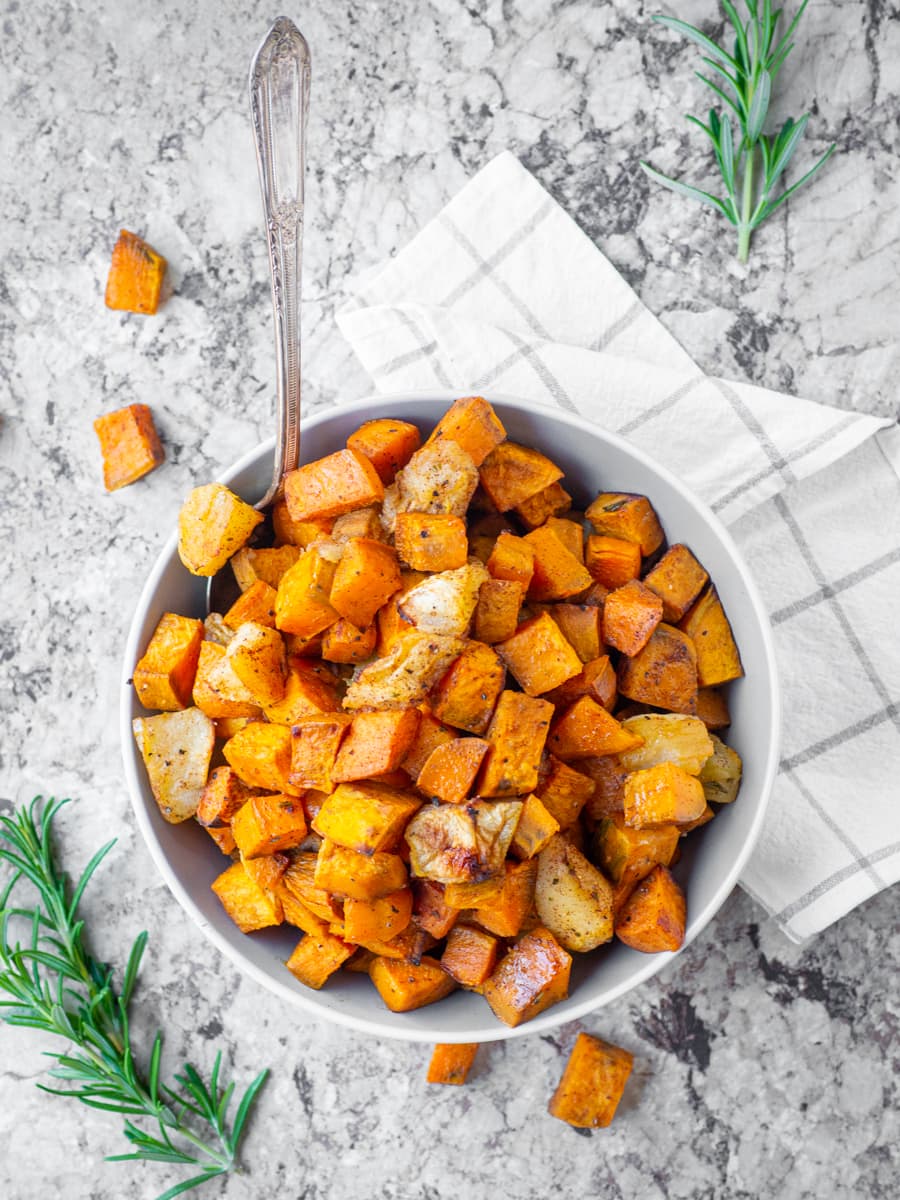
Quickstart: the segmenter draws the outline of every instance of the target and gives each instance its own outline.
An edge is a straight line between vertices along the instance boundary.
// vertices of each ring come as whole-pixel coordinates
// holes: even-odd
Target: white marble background
[[[134,829],[123,781],[115,719],[119,654],[141,583],[187,491],[269,432],[272,385],[268,289],[245,93],[246,65],[275,11],[244,1],[3,0],[0,48],[0,545],[0,808],[42,792],[76,797],[63,822],[67,860],[75,870],[112,831],[120,841],[85,904],[99,954],[120,962],[140,928],[153,934],[137,999],[140,1034],[164,1027],[170,1066],[185,1053],[206,1064],[222,1044],[244,1081],[263,1064],[274,1068],[246,1143],[247,1171],[207,1195],[422,1200],[547,1196],[852,1198],[896,1195],[898,1030],[896,893],[880,895],[803,950],[787,944],[746,897],[736,892],[704,935],[657,978],[580,1026],[632,1049],[637,1065],[614,1127],[582,1137],[544,1113],[577,1028],[488,1048],[466,1089],[425,1088],[426,1048],[375,1041],[303,1019],[242,978],[201,939],[162,884]],[[332,325],[347,277],[396,250],[497,150],[511,148],[589,233],[705,369],[881,414],[895,414],[898,365],[900,24],[883,4],[812,0],[776,110],[797,115],[812,101],[810,155],[836,138],[840,151],[817,182],[760,233],[749,270],[735,265],[730,232],[715,215],[649,186],[637,167],[639,157],[701,176],[708,161],[680,117],[703,102],[692,54],[648,20],[656,4],[427,0],[313,0],[292,15],[310,40],[314,59],[304,317],[306,397],[311,406],[363,395],[367,384]],[[0,1193],[9,1200],[45,1196],[149,1200],[177,1179],[163,1168],[102,1165],[102,1155],[123,1150],[116,1120],[35,1091],[46,1067],[41,1039],[3,1026],[0,1044]],[[92,419],[132,401],[153,406],[169,457],[164,468],[132,488],[105,496]],[[110,314],[101,302],[110,250],[120,225],[140,231],[168,258],[175,294],[155,319]],[[689,20],[714,21],[712,0],[685,0],[676,11]]]

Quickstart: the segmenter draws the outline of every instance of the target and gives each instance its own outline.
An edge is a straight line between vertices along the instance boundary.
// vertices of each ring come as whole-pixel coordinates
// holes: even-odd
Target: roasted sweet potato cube
[[[262,788],[270,792],[296,795],[299,790],[290,782],[291,758],[291,731],[289,727],[259,722],[255,722],[246,726],[226,742],[222,749],[225,759],[243,781],[250,786]]]
[[[553,533],[579,562],[584,563],[584,531],[581,519],[567,518],[568,519],[552,516],[545,522],[545,527]]]
[[[347,940],[357,944],[379,941],[389,941],[406,929],[411,922],[413,898],[411,889],[407,887],[380,898],[366,901],[348,897],[344,905],[344,923]]]
[[[490,904],[499,894],[503,887],[504,875],[497,874],[484,879],[473,881],[446,883],[445,900],[449,906],[458,910],[471,909]]]
[[[154,424],[152,413],[147,405],[134,404],[95,419],[94,426],[100,445],[103,464],[104,486],[110,492],[134,482],[164,462],[165,454]]]
[[[340,918],[342,914],[341,902],[335,898],[325,889],[317,886],[315,882],[315,874],[317,863],[317,853],[310,851],[295,851],[289,856],[290,860],[278,883],[278,894],[282,897],[288,892],[301,903],[325,926]],[[305,923],[299,926],[310,932]]]
[[[139,699],[145,708],[169,711],[184,709],[191,704],[192,692],[204,631],[203,622],[166,612],[158,623],[143,655],[136,664],[133,674],[133,683]]]
[[[446,514],[400,513],[397,517],[395,527],[395,546],[400,559],[414,569],[421,571],[438,572],[462,567],[467,561],[469,548],[465,522],[458,516]]]
[[[384,487],[376,469],[369,459],[357,450],[348,448],[302,466],[286,475],[284,481],[284,496],[291,518],[296,521],[307,521],[338,516],[343,513],[378,503],[384,499]]]
[[[413,920],[417,926],[437,939],[443,939],[456,922],[459,914],[457,910],[451,908],[445,902],[445,885],[434,880],[414,879],[412,882],[413,900]]]
[[[420,928],[411,924],[405,929],[386,940],[369,940],[363,943],[365,949],[370,950],[374,955],[416,964],[420,963],[423,957],[436,943],[436,939]]]
[[[347,438],[347,448],[360,454],[371,462],[383,484],[388,485],[393,482],[395,476],[409,461],[412,456],[420,447],[421,439],[418,428],[408,422],[385,418],[367,421]]]
[[[328,537],[331,532],[334,522],[333,518],[325,518],[309,521],[294,521],[291,517],[285,500],[281,498],[272,505],[272,520],[277,544],[291,544],[305,549],[314,542]]]
[[[478,784],[478,794],[488,797],[526,795],[535,790],[538,780],[538,771],[554,708],[546,701],[510,691],[503,691],[500,696],[486,735],[490,748],[483,763]]]
[[[352,538],[346,543],[342,557],[336,568],[330,594],[330,604],[337,612],[359,628],[364,628],[371,624],[377,611],[401,586],[401,577],[396,551],[382,542],[364,538]]]
[[[326,932],[319,934],[305,934],[285,964],[290,972],[304,985],[318,991],[355,950],[355,946],[346,944],[342,939]]]
[[[640,737],[628,731],[590,696],[582,696],[566,709],[553,722],[548,740],[548,748],[556,755],[565,761],[608,754],[617,754],[641,745]]]
[[[632,885],[647,875],[655,865],[671,865],[679,839],[679,829],[673,824],[634,829],[625,824],[624,814],[614,814],[600,822],[593,840],[593,854],[600,867],[614,884],[626,883]]]
[[[213,891],[218,897],[229,916],[244,933],[280,924],[282,919],[277,902],[248,875],[243,863],[239,861],[227,868],[211,885]]]
[[[594,791],[587,799],[584,810],[588,829],[593,829],[604,819],[615,814],[621,815],[624,810],[624,784],[629,772],[622,764],[618,755],[579,759],[579,769],[593,781]]]
[[[601,631],[602,610],[594,605],[560,603],[550,606],[547,610],[577,654],[581,663],[586,664],[601,657],[603,650]]]
[[[298,656],[288,656],[288,670],[283,699],[275,704],[266,706],[265,715],[270,722],[287,725],[295,724],[303,716],[335,712],[341,709],[340,682],[324,664],[310,661]]]
[[[275,628],[276,614],[276,589],[263,579],[257,579],[235,602],[224,616],[223,620],[226,626],[235,631],[244,623],[249,621],[271,628]]]
[[[139,236],[122,228],[113,249],[110,269],[107,280],[105,295],[105,304],[108,309],[151,315],[156,313],[167,266],[166,259]]]
[[[682,823],[678,823],[678,828],[681,836],[685,836],[689,833],[713,820],[716,814],[708,803],[700,816],[690,821]]]
[[[488,742],[476,737],[457,738],[436,747],[429,756],[417,777],[416,786],[421,793],[428,798],[454,804],[464,802],[470,793],[482,761],[488,749]]]
[[[420,717],[419,709],[412,708],[404,710],[393,710],[356,713],[349,732],[341,744],[332,772],[333,779],[338,782],[364,779],[393,771],[400,766],[414,739]]]
[[[496,647],[497,652],[522,689],[530,696],[539,696],[581,673],[582,663],[575,650],[565,637],[560,626],[545,612],[520,624],[512,636]]]
[[[682,631],[662,622],[652,634],[646,646],[632,658],[624,657],[620,660],[617,673],[618,691],[624,696],[632,700],[659,708],[682,713],[693,713],[696,705],[697,683],[697,653],[692,639]]]
[[[615,925],[616,936],[631,948],[647,953],[678,950],[684,943],[686,920],[686,907],[684,893],[666,867],[657,865],[636,886],[618,914]]]
[[[201,794],[196,814],[197,821],[205,826],[221,826],[229,824],[235,814],[250,798],[254,793],[237,775],[230,766],[218,766],[211,771]]]
[[[621,493],[601,493],[588,508],[585,515],[598,534],[633,542],[638,545],[642,556],[652,555],[660,546],[665,538],[654,508],[645,496]]]
[[[285,572],[296,563],[302,551],[297,545],[287,544],[279,547],[269,547],[256,549],[245,546],[234,554],[230,561],[235,578],[242,592],[248,590],[254,583],[261,580],[276,589]]]
[[[213,721],[196,707],[132,720],[134,737],[144,762],[152,792],[164,819],[171,823],[179,823],[195,815],[207,778],[215,739]]]
[[[637,543],[603,535],[590,535],[587,539],[585,549],[585,566],[593,579],[611,591],[617,589],[632,579],[636,579],[640,575],[641,559],[640,547]]]
[[[405,1012],[414,1010],[442,999],[455,989],[456,983],[441,967],[439,961],[426,956],[419,963],[377,956],[369,966],[369,975],[387,1008],[394,1012]]]
[[[374,654],[377,637],[377,632],[374,622],[364,629],[360,629],[345,619],[341,618],[323,632],[321,656],[326,661],[344,664],[357,664],[368,660]]]
[[[581,672],[548,694],[547,698],[558,707],[565,707],[583,696],[589,696],[609,712],[615,707],[617,696],[617,680],[616,673],[607,654],[585,663]]]
[[[350,714],[335,712],[332,713],[310,714],[299,718],[291,727],[291,741],[292,751],[290,777],[291,783],[300,790],[314,788],[330,794],[335,786],[333,770],[339,747],[353,719]]]
[[[487,565],[497,539],[502,532],[510,533],[514,532],[508,520],[502,514],[490,513],[474,517],[470,507],[468,527],[469,555]]]
[[[714,731],[727,728],[731,723],[727,700],[723,693],[715,688],[698,688],[696,703],[696,714],[704,723],[709,730]]]
[[[436,1044],[429,1064],[426,1082],[447,1085],[464,1085],[479,1048],[479,1043],[469,1044],[459,1043],[457,1044]],[[444,957],[440,962],[444,963]]]
[[[490,403],[483,398],[475,396],[458,399],[440,420],[427,442],[432,443],[447,440],[453,441],[468,454],[476,466],[480,466],[495,447],[505,439],[506,432]]]
[[[402,766],[413,779],[417,779],[433,751],[439,746],[444,745],[456,739],[457,735],[455,730],[451,730],[433,716],[426,705],[422,705],[421,714],[415,738],[404,759]]]
[[[227,657],[225,646],[209,641],[204,641],[201,646],[194,682],[192,696],[195,705],[211,718],[260,718],[262,713],[252,694],[235,673]]]
[[[557,481],[517,505],[514,510],[522,522],[530,531],[542,526],[549,518],[558,517],[572,508],[572,497]]]
[[[682,768],[671,762],[664,762],[655,766],[632,772],[625,781],[624,816],[626,824],[637,829],[654,826],[693,821],[703,813],[706,807],[706,799],[701,782]]]
[[[277,894],[282,906],[284,922],[315,936],[328,932],[329,922],[321,918],[305,903],[298,898],[288,885],[284,883],[287,871],[278,883]]]
[[[366,900],[376,899],[402,889],[407,883],[407,871],[402,859],[394,854],[379,851],[361,853],[338,844],[326,836],[317,855],[314,881],[316,886],[343,896]],[[322,816],[321,811],[314,824],[320,825]]]
[[[484,985],[484,995],[495,1015],[508,1025],[514,1027],[527,1021],[567,996],[572,959],[547,929],[539,926],[520,939],[501,961]]]
[[[406,825],[421,805],[421,798],[372,782],[342,783],[326,800],[313,822],[313,830],[331,842],[363,855],[370,855],[396,846]]]
[[[510,580],[489,578],[482,585],[480,590],[474,618],[474,636],[478,641],[491,645],[504,641],[515,633],[518,623],[518,615],[524,598],[525,590],[521,584]]]
[[[446,724],[480,735],[487,729],[505,681],[505,668],[498,654],[490,647],[473,641],[467,645],[433,691],[432,704],[434,715]]]
[[[642,650],[662,618],[663,604],[658,596],[637,579],[633,579],[619,588],[609,593],[604,605],[602,620],[603,641],[631,658]]]
[[[191,573],[204,577],[214,575],[242,547],[258,524],[263,520],[262,514],[243,502],[223,484],[213,483],[195,488],[190,492],[183,505],[178,518],[179,536],[178,550],[181,561]]]
[[[700,593],[708,579],[708,574],[685,545],[678,544],[671,546],[644,578],[645,585],[663,601],[663,620],[674,625],[683,618]]]
[[[560,1082],[548,1106],[551,1115],[577,1128],[609,1127],[633,1066],[633,1055],[629,1052],[585,1033],[579,1033]]]
[[[284,644],[280,633],[274,628],[248,621],[240,626],[226,648],[226,655],[231,668],[251,694],[255,703],[262,707],[267,707],[283,700],[287,673],[287,662]]]
[[[590,586],[592,578],[584,564],[571,553],[552,529],[541,527],[526,535],[524,539],[534,553],[534,573],[528,589],[528,599],[538,601],[563,600],[582,592]]]
[[[480,466],[479,474],[481,485],[496,509],[502,513],[518,506],[562,477],[563,471],[537,450],[508,441],[495,447]]]
[[[534,572],[534,550],[524,539],[504,531],[499,534],[486,564],[487,569],[492,578],[507,580],[521,584],[524,591],[529,588]]]
[[[314,545],[302,552],[296,563],[285,572],[278,585],[276,599],[276,625],[279,630],[308,637],[321,632],[342,616],[330,602],[330,594],[337,568],[335,563],[320,554],[318,547]]]
[[[479,988],[494,970],[498,951],[498,940],[496,936],[469,925],[456,924],[449,932],[444,952],[441,958],[441,965],[462,987]]]
[[[525,799],[522,813],[509,851],[519,859],[533,859],[560,828],[560,824],[538,797],[533,794]]]
[[[473,910],[473,919],[490,932],[502,937],[515,937],[520,933],[533,906],[537,871],[537,859],[533,859],[515,863],[508,861],[504,864],[504,874],[501,889],[491,898],[486,900]]]
[[[219,827],[204,827],[212,839],[223,854],[230,857],[236,852],[236,844],[230,826],[224,825]]]
[[[715,686],[740,677],[744,674],[739,651],[733,636],[732,630],[714,585],[710,584],[705,590],[680,624],[680,629],[690,637],[696,649],[698,682],[703,687]]]
[[[593,794],[594,786],[591,778],[550,754],[547,759],[546,768],[542,768],[537,791],[538,797],[545,808],[564,830],[574,825],[582,809]]]
[[[299,846],[306,836],[307,828],[303,806],[298,797],[280,794],[272,795],[253,795],[233,817],[231,825],[236,844],[243,859],[249,859],[274,854]]]

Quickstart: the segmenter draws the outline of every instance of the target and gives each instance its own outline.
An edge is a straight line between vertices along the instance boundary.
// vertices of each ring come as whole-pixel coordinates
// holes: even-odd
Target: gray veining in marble
[[[896,1195],[898,1024],[896,895],[882,894],[803,949],[788,945],[746,896],[735,892],[703,937],[654,980],[579,1026],[632,1049],[637,1065],[614,1126],[582,1137],[544,1112],[576,1030],[484,1048],[474,1080],[462,1090],[425,1087],[426,1048],[370,1040],[287,1013],[207,946],[164,887],[134,828],[123,780],[114,714],[121,645],[143,579],[190,485],[212,476],[269,431],[272,369],[265,257],[245,96],[246,65],[275,11],[250,1],[4,0],[0,66],[0,373],[0,535],[4,549],[0,607],[0,807],[40,792],[78,797],[63,821],[73,869],[113,832],[119,843],[86,903],[99,954],[120,962],[138,929],[153,934],[139,994],[139,1034],[164,1026],[170,1064],[184,1053],[207,1064],[216,1045],[226,1047],[242,1080],[263,1063],[274,1068],[246,1146],[247,1172],[207,1194],[317,1200],[575,1196],[848,1200]],[[705,369],[879,414],[895,414],[898,366],[900,21],[886,4],[812,0],[776,109],[797,114],[814,95],[808,156],[836,138],[840,150],[819,180],[758,235],[749,270],[735,264],[731,235],[716,216],[650,186],[636,166],[641,157],[702,180],[708,161],[680,115],[702,103],[693,54],[648,19],[655,5],[496,0],[314,0],[291,14],[310,40],[314,62],[304,320],[306,397],[312,407],[362,395],[367,382],[332,324],[347,278],[397,250],[496,151],[511,148],[586,230]],[[47,1196],[148,1200],[176,1181],[164,1168],[102,1165],[102,1155],[123,1150],[115,1120],[35,1091],[46,1066],[39,1037],[0,1027],[0,1192],[10,1200]],[[104,495],[92,419],[136,400],[152,405],[167,449],[167,465],[130,489]],[[102,303],[109,251],[121,225],[140,231],[169,259],[174,295],[155,319],[111,314]],[[713,20],[712,0],[684,0],[677,12],[688,19]]]

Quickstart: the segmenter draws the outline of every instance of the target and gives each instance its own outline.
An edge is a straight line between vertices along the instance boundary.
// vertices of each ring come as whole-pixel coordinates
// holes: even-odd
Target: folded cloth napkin
[[[731,528],[760,586],[772,618],[784,695],[783,759],[764,833],[740,882],[794,941],[803,941],[900,877],[900,645],[892,615],[900,588],[900,437],[893,423],[704,374],[584,234],[511,154],[503,153],[486,166],[397,256],[357,281],[337,323],[380,391],[449,388],[461,394],[505,392],[573,411],[627,437],[686,481]]]

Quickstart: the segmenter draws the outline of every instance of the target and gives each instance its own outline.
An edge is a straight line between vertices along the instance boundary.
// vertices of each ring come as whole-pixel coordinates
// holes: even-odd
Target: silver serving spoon
[[[272,482],[264,496],[255,505],[256,510],[266,510],[282,495],[284,476],[299,465],[300,439],[301,380],[300,308],[306,138],[310,83],[310,53],[305,38],[288,18],[279,17],[266,35],[253,60],[249,78],[250,101],[269,256],[276,343],[276,436]],[[239,592],[228,566],[208,581],[207,611],[225,613]]]

